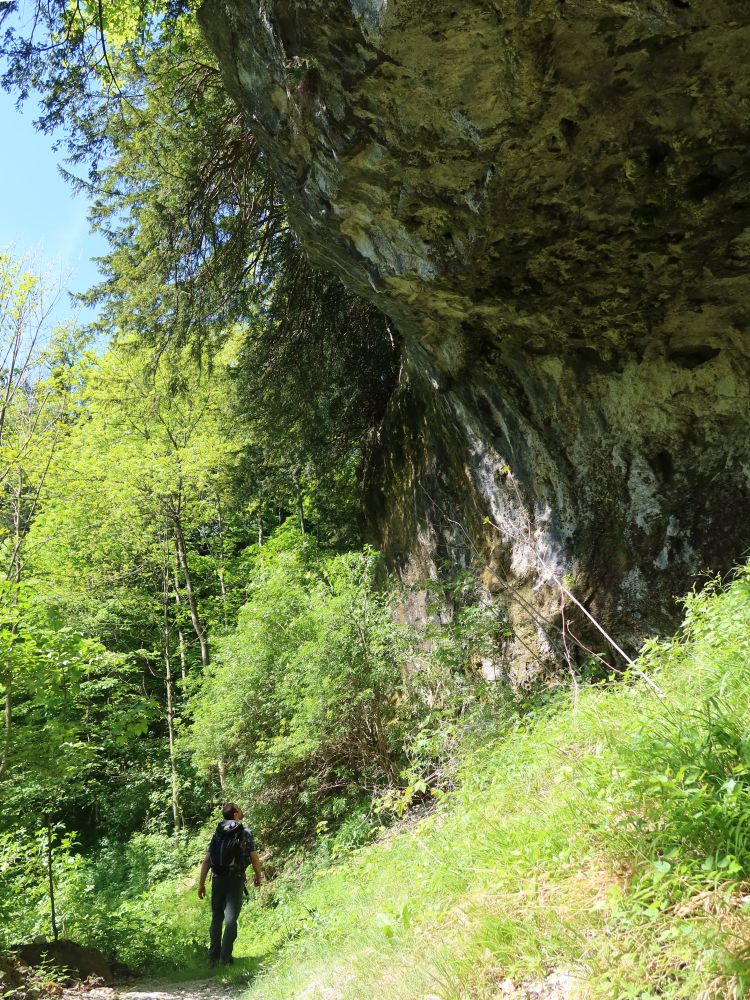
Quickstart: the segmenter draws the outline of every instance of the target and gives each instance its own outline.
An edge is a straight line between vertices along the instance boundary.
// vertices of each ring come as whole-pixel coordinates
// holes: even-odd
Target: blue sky
[[[52,151],[52,138],[36,131],[32,125],[36,114],[36,103],[33,97],[18,111],[11,96],[0,90],[0,127],[4,150],[0,162],[0,247],[12,247],[16,256],[28,257],[36,268],[63,282],[63,287],[73,292],[84,291],[98,280],[97,266],[89,258],[105,253],[106,244],[102,237],[90,235],[86,217],[87,205],[84,195],[76,195],[57,170],[63,158],[63,151]],[[74,315],[79,309],[65,298],[60,307],[59,321]]]

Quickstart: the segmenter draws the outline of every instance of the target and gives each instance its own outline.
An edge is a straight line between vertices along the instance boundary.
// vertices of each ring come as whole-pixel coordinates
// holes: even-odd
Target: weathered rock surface
[[[294,226],[312,255],[393,317],[406,342],[407,369],[370,465],[371,506],[390,555],[426,568],[442,553],[491,564],[490,580],[512,578],[546,615],[557,607],[558,595],[542,581],[549,569],[572,574],[582,595],[609,624],[631,639],[672,619],[672,599],[704,568],[728,568],[750,543],[750,58],[750,3],[734,0],[204,0],[199,18],[235,100],[245,109],[289,200]]]

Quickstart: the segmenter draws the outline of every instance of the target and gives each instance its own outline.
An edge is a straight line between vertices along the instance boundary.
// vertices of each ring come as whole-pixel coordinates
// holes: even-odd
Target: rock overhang
[[[425,534],[416,522],[440,518],[439,509],[461,515],[487,559],[506,559],[488,538],[483,516],[497,516],[512,553],[514,519],[522,517],[533,548],[572,570],[605,616],[630,619],[635,633],[668,619],[671,600],[702,569],[728,567],[750,543],[746,514],[750,489],[750,4],[712,0],[692,5],[685,0],[522,0],[467,3],[415,0],[272,0],[264,3],[205,0],[199,16],[233,97],[245,110],[288,200],[292,222],[312,256],[393,317],[404,339],[409,374],[371,467],[370,506],[382,537],[402,548],[429,536],[438,546],[442,529]],[[418,500],[402,505],[397,493],[417,489]],[[415,523],[403,530],[388,521],[409,516]],[[504,468],[512,469],[514,489],[510,496]]]

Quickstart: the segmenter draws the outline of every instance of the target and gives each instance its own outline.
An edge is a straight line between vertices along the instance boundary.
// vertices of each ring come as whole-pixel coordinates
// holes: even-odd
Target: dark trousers
[[[242,906],[244,880],[238,875],[218,875],[214,873],[212,877],[211,900],[212,918],[210,928],[210,937],[209,960],[216,961],[220,958],[225,962],[231,960],[233,947],[237,934],[238,917]],[[225,926],[222,939],[222,922]]]

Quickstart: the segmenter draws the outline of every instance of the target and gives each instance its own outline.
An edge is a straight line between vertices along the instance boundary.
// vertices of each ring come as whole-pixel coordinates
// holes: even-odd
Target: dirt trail
[[[164,980],[127,984],[89,990],[65,990],[61,1000],[237,1000],[247,988],[247,982],[242,980],[224,981],[217,979],[172,982]],[[557,971],[536,983],[514,984],[509,978],[498,984],[495,1000],[575,1000],[582,995],[579,991],[582,985],[581,980],[569,973]],[[297,995],[300,1000],[341,1000],[341,989],[327,988],[313,982]],[[420,996],[419,1000],[442,1000],[438,994],[428,993]]]
[[[237,981],[225,982],[215,979],[179,982],[170,982],[165,980],[117,985],[113,987],[103,987],[86,991],[66,990],[63,995],[63,1000],[229,1000],[235,998],[243,992],[243,984]]]

